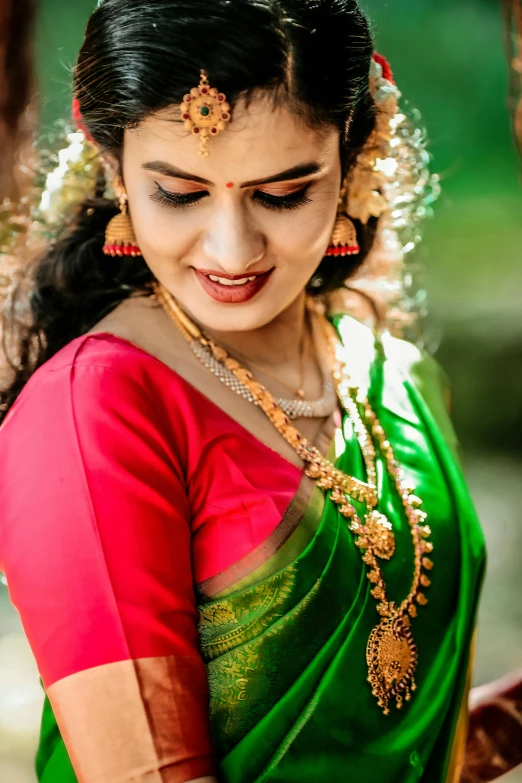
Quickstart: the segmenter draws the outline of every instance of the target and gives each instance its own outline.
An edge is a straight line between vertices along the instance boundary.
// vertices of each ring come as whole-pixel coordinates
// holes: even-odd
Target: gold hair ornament
[[[389,209],[392,195],[390,190],[400,163],[396,158],[394,144],[395,131],[399,114],[399,100],[402,95],[393,81],[390,73],[384,71],[377,54],[371,61],[370,74],[370,90],[377,110],[374,131],[358,157],[356,165],[349,174],[342,196],[345,208],[349,215],[366,225],[371,217],[379,218]]]
[[[401,94],[392,79],[391,71],[385,59],[375,54],[371,62],[369,79],[371,92],[377,111],[375,130],[359,155],[355,167],[350,170],[340,192],[337,216],[330,244],[326,252],[325,256],[339,256],[356,255],[360,253],[356,230],[352,218],[357,218],[362,224],[367,224],[370,217],[380,218],[388,209],[387,187],[390,177],[395,173],[398,163],[390,156],[392,152],[390,143],[393,136],[394,120],[399,111],[398,102]]]
[[[377,303],[381,314],[381,325],[397,336],[424,343],[423,320],[427,311],[427,298],[422,288],[422,268],[415,259],[412,251],[421,239],[420,223],[432,214],[432,205],[440,191],[438,176],[430,173],[430,156],[426,148],[426,137],[419,125],[420,116],[403,112],[400,105],[400,94],[389,67],[383,58],[375,54],[370,67],[370,91],[376,107],[376,127],[360,154],[345,183],[347,187],[340,211],[365,226],[371,218],[379,219],[375,240],[351,287],[357,293],[339,292],[330,300],[333,309],[348,311],[363,319],[369,318],[365,302],[369,299]],[[321,277],[313,285],[321,285]]]
[[[202,69],[199,86],[191,89],[189,93],[185,95],[180,107],[181,115],[186,128],[196,135],[200,137],[200,147],[199,154],[204,157],[209,156],[208,143],[210,138],[225,130],[231,119],[231,106],[226,100],[226,95],[220,92],[214,87],[210,86],[206,72]]]

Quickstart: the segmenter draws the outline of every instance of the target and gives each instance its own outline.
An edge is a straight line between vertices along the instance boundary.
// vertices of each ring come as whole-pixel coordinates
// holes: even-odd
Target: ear
[[[108,182],[112,182],[121,176],[121,165],[119,157],[115,152],[108,150],[101,155],[101,162]]]
[[[115,152],[109,150],[104,152],[101,159],[107,185],[107,197],[119,200],[125,191],[122,175],[121,161],[119,155]]]

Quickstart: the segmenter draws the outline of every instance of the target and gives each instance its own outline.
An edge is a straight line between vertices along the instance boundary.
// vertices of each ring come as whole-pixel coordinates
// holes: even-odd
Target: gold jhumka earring
[[[347,214],[345,204],[347,189],[346,183],[342,188],[340,193],[336,220],[330,244],[325,254],[327,256],[339,256],[356,255],[360,253],[356,230],[354,223]]]
[[[105,234],[105,243],[103,247],[103,254],[111,256],[130,256],[134,257],[142,255],[136,239],[131,219],[128,213],[128,198],[122,183],[118,179],[115,189],[119,203],[120,211],[115,217],[110,220],[107,226]]]
[[[181,116],[184,121],[185,127],[200,138],[200,147],[199,154],[204,157],[209,156],[208,143],[210,138],[225,130],[231,119],[231,106],[226,100],[226,95],[220,92],[214,87],[210,86],[206,71],[201,70],[199,86],[191,89],[190,93],[186,94],[180,106]]]

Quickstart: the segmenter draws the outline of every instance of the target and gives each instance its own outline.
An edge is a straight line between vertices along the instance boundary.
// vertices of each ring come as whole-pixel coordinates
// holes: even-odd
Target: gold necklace
[[[315,472],[317,465],[325,475],[331,475],[336,482],[341,482],[345,492],[373,509],[378,503],[376,483],[370,477],[376,477],[376,471],[373,462],[373,453],[364,447],[363,454],[365,459],[369,480],[365,482],[344,474],[333,466],[290,422],[289,418],[264,386],[256,381],[251,371],[241,366],[235,358],[230,357],[225,349],[203,334],[179,306],[173,296],[162,286],[154,285],[155,295],[167,314],[188,342],[196,341],[211,351],[214,358],[232,372],[241,384],[250,391],[250,396],[263,411],[286,440],[294,449],[305,463],[310,463],[308,470]],[[287,421],[289,426],[280,427]]]
[[[349,528],[356,536],[355,543],[363,552],[363,560],[367,567],[367,577],[373,585],[371,593],[378,603],[377,610],[382,619],[370,634],[366,654],[369,681],[372,691],[384,713],[389,715],[389,701],[394,699],[399,710],[416,689],[414,677],[418,658],[417,649],[410,630],[412,620],[417,614],[417,605],[425,605],[427,600],[421,588],[429,587],[430,581],[426,572],[432,569],[434,563],[426,556],[433,551],[433,544],[426,540],[432,533],[425,523],[426,515],[420,508],[422,500],[414,494],[416,488],[403,478],[391,445],[370,403],[352,383],[341,353],[342,348],[334,328],[326,319],[322,319],[323,331],[328,342],[339,400],[353,424],[367,467],[369,482],[363,482],[340,471],[321,454],[294,426],[267,389],[257,382],[251,372],[243,367],[197,327],[179,307],[173,296],[162,286],[155,284],[155,294],[166,312],[187,341],[196,340],[211,350],[215,358],[231,371],[249,390],[261,409],[306,465],[305,473],[317,481],[317,486],[330,494],[330,498],[339,508],[340,513],[350,521]],[[409,593],[399,605],[389,600],[379,560],[389,560],[395,552],[395,540],[389,521],[376,510],[378,499],[376,481],[375,452],[370,432],[376,440],[387,469],[402,502],[412,537],[414,552],[414,575]],[[349,497],[365,502],[368,510],[363,523]]]
[[[279,397],[276,401],[290,419],[295,420],[301,418],[322,418],[329,417],[336,409],[338,405],[338,399],[329,366],[324,360],[320,362],[323,381],[323,393],[319,399],[311,401],[292,398],[288,399]],[[235,375],[220,362],[216,360],[210,349],[205,344],[192,337],[188,342],[191,349],[199,361],[222,383],[236,394],[257,406],[257,402],[245,385],[241,384]]]
[[[305,325],[305,330],[303,334],[300,351],[301,356],[300,361],[300,378],[298,388],[292,387],[280,380],[278,376],[267,369],[262,365],[251,359],[237,350],[230,348],[224,344],[222,344],[225,349],[236,357],[242,359],[246,364],[259,369],[262,373],[276,381],[294,394],[293,395],[301,400],[305,399],[304,383],[306,368],[308,357],[308,349],[309,341]]]

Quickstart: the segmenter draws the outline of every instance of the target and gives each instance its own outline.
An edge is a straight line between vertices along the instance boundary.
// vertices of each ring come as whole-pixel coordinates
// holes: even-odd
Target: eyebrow
[[[193,181],[206,185],[211,185],[212,183],[205,179],[192,174],[190,174],[170,164],[163,161],[151,161],[153,162],[144,163],[141,167],[145,170],[161,174],[165,176],[186,180]]]
[[[300,164],[275,175],[262,179],[249,181],[241,184],[242,188],[268,184],[284,181],[299,179],[318,173],[322,168],[318,163],[310,162],[311,163]]]
[[[315,162],[312,162],[298,165],[272,176],[257,180],[253,180],[242,183],[239,187],[243,188],[269,184],[308,177],[321,171],[323,167]],[[152,161],[142,165],[142,169],[164,175],[170,177],[196,182],[208,186],[213,184],[210,181],[184,171],[164,161]]]

